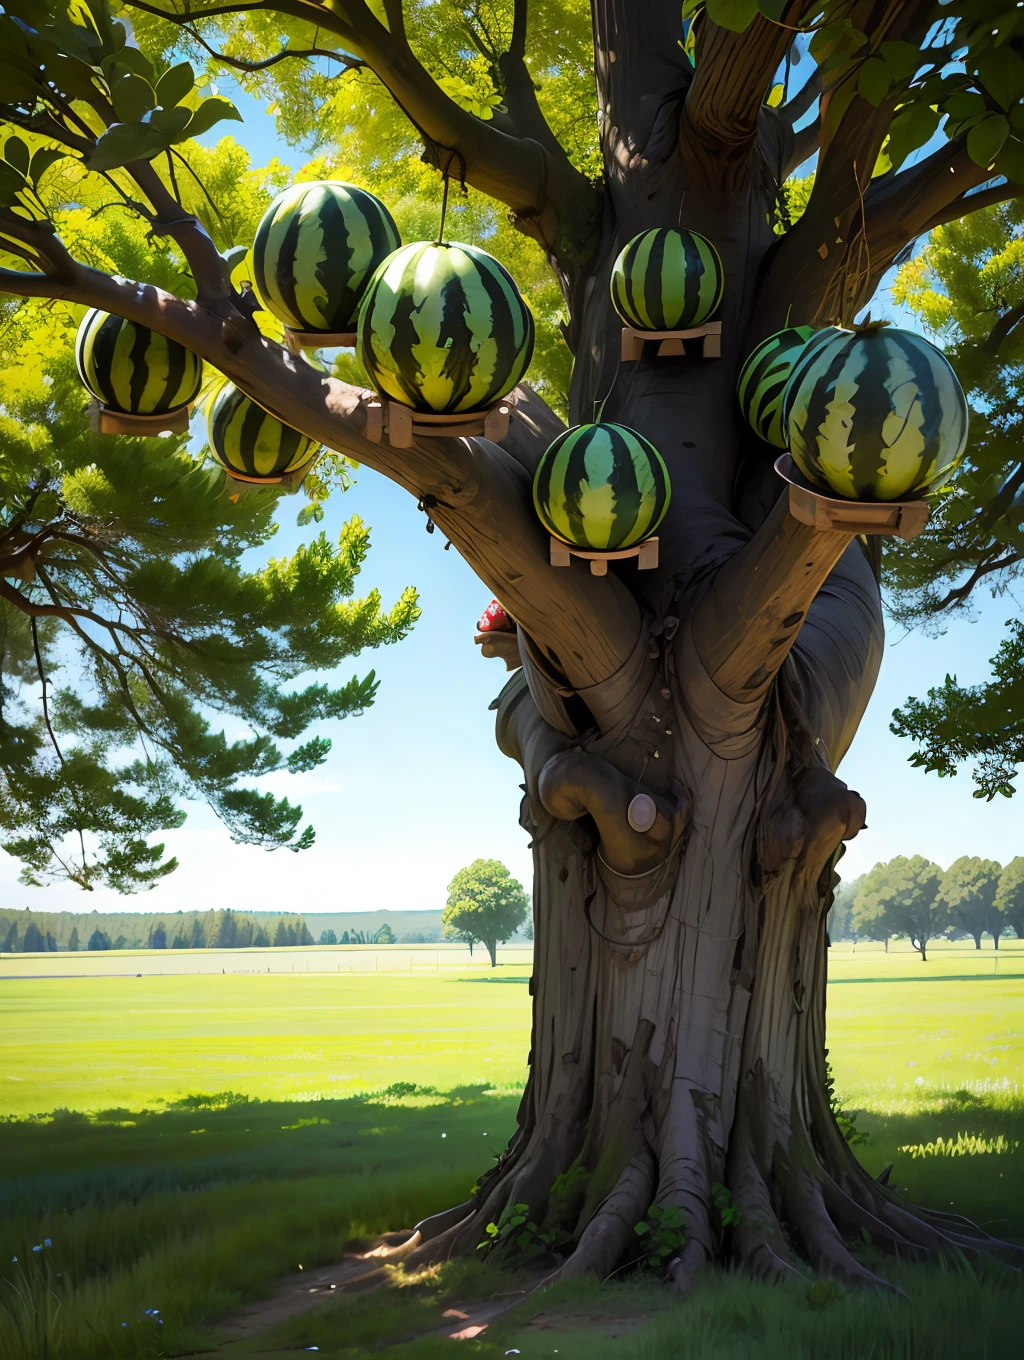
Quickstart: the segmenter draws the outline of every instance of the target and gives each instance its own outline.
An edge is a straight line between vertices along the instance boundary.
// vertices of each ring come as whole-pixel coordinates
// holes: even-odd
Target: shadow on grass
[[[443,1095],[414,1083],[396,1083],[381,1093],[340,1100],[260,1102],[229,1092],[190,1096],[158,1111],[108,1110],[94,1117],[63,1110],[50,1117],[0,1123],[0,1262],[20,1261],[0,1268],[0,1354],[26,1360],[97,1360],[204,1352],[221,1342],[209,1325],[268,1292],[282,1276],[339,1260],[345,1248],[459,1202],[502,1150],[514,1124],[519,1097],[469,1085]],[[715,1275],[697,1315],[660,1286],[648,1291],[659,1303],[635,1330],[612,1341],[557,1321],[539,1338],[543,1354],[659,1358],[686,1336],[688,1357],[848,1356],[852,1359],[956,1354],[930,1320],[919,1333],[926,1350],[904,1347],[916,1324],[901,1312],[890,1317],[892,1344],[876,1328],[857,1352],[852,1337],[871,1308],[851,1299],[792,1294],[788,1348],[774,1349],[780,1293]],[[873,1175],[894,1162],[891,1182],[913,1202],[966,1214],[1002,1237],[1024,1237],[1024,1102],[967,1090],[922,1092],[918,1109],[890,1114],[855,1112],[870,1141],[856,1150]],[[488,1290],[488,1271],[473,1265],[460,1274],[422,1278],[422,1295],[391,1292],[360,1305],[358,1342],[334,1308],[275,1335],[275,1354],[317,1345],[323,1354],[369,1355],[385,1334],[399,1355],[430,1356],[442,1338],[404,1342],[409,1333],[437,1323],[455,1293]],[[519,1348],[530,1322],[526,1317],[505,1321],[479,1345],[481,1357]],[[1004,1321],[1003,1285],[956,1286]],[[915,1310],[948,1288],[934,1275],[906,1280]],[[980,1323],[948,1329],[968,1356]],[[627,1294],[610,1287],[597,1312],[621,1311]],[[821,1350],[833,1334],[818,1318],[832,1310],[836,1346]],[[749,1336],[728,1320],[738,1308],[749,1321]],[[17,1296],[37,1333],[26,1334]],[[995,1332],[986,1356],[1002,1355]]]
[[[492,977],[462,977],[456,980],[464,983],[477,984],[528,984],[531,980],[530,976],[496,976]]]
[[[922,972],[907,976],[898,976],[892,977],[875,975],[862,977],[838,978],[830,976],[828,982],[829,988],[850,985],[876,984],[883,981],[886,985],[913,982],[980,982],[996,982],[1019,981],[1024,977],[1024,973],[1011,971],[996,973],[956,975],[943,972],[929,974],[924,971],[929,966],[926,962],[922,967]]]

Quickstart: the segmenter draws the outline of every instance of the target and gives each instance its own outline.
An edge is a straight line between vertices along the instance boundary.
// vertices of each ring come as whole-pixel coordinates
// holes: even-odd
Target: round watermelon
[[[198,395],[202,380],[202,360],[182,345],[146,327],[97,309],[87,311],[78,329],[76,344],[76,361],[79,374],[88,391],[110,410],[137,415],[165,415],[190,404]]]
[[[902,329],[870,325],[853,329],[830,328],[814,336],[795,363],[783,398],[783,417],[794,462],[811,482],[851,499],[885,501],[901,499],[946,480],[961,459],[967,440],[968,406],[959,381],[942,353],[919,335]]]
[[[357,330],[357,354],[378,393],[423,412],[455,414],[487,409],[510,391],[525,374],[533,354],[534,321],[511,276],[498,261],[484,251],[470,245],[420,242],[401,247],[380,265],[369,284],[360,309]]]
[[[292,330],[329,333],[350,331],[353,326],[360,301],[374,269],[400,244],[400,236],[388,209],[372,194],[351,184],[324,181],[296,184],[276,197],[258,226],[252,248],[255,288],[265,308]]]
[[[737,396],[743,415],[760,439],[782,450],[788,447],[782,420],[782,399],[793,365],[814,333],[810,326],[786,327],[767,337],[749,356],[741,369],[737,386]]]
[[[208,409],[208,442],[214,457],[229,474],[244,480],[275,482],[310,463],[320,450],[317,443],[268,413],[229,382],[225,382],[213,396]]]
[[[534,507],[545,528],[553,535],[583,550],[613,550],[633,547],[652,535],[665,515],[672,492],[667,468],[657,449],[637,431],[611,422],[580,425],[565,431],[550,444],[537,467],[533,485]]]
[[[688,329],[701,326],[720,305],[724,286],[722,262],[715,246],[704,236],[686,229],[658,228],[641,233],[628,242],[615,261],[610,280],[611,300],[618,315],[628,326],[649,331]]]

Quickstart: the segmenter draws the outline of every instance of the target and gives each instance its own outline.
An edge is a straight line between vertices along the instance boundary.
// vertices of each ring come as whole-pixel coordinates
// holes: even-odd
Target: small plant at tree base
[[[835,1081],[831,1066],[828,1062],[826,1049],[826,1074],[825,1083],[828,1096],[830,1109],[845,1140],[852,1146],[866,1143],[869,1138],[868,1133],[856,1127],[856,1115],[846,1113],[842,1101],[835,1091]]]
[[[512,1252],[526,1260],[530,1260],[551,1254],[567,1237],[557,1226],[541,1231],[536,1223],[529,1218],[529,1206],[524,1203],[507,1205],[496,1223],[492,1221],[486,1225],[487,1239],[478,1244],[477,1250],[488,1250],[497,1249],[503,1256]]]
[[[739,1225],[740,1220],[740,1211],[731,1201],[730,1190],[723,1183],[714,1183],[711,1188],[712,1199],[718,1211],[723,1228]]]
[[[675,1205],[661,1206],[653,1203],[649,1209],[645,1218],[635,1225],[634,1232],[642,1240],[642,1264],[648,1268],[663,1268],[680,1251],[686,1240],[686,1216],[683,1209]]]

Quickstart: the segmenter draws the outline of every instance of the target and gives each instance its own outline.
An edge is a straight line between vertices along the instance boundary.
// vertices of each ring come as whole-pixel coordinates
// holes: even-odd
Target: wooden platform
[[[297,331],[286,328],[285,333],[286,346],[292,354],[299,354],[303,349],[330,348],[342,347],[355,348],[357,337],[355,331],[339,332],[317,332]]]
[[[631,548],[619,550],[603,551],[580,550],[551,535],[549,539],[550,564],[554,567],[569,567],[573,557],[589,561],[591,574],[597,576],[607,575],[609,561],[618,561],[636,558],[638,570],[651,570],[657,568],[659,560],[659,538],[655,536]]]
[[[659,341],[657,357],[682,356],[687,353],[687,341],[694,350],[697,342],[701,342],[701,352],[704,358],[721,358],[721,337],[722,327],[720,322],[709,322],[702,326],[690,329],[649,331],[623,326],[621,344],[621,362],[637,361],[641,358],[645,343]]]
[[[191,404],[161,415],[142,415],[120,412],[105,407],[95,400],[89,406],[90,429],[95,433],[153,437],[166,432],[175,434],[187,432],[190,420]]]
[[[794,518],[823,532],[841,532],[852,535],[886,535],[909,539],[918,535],[925,527],[930,514],[930,506],[922,499],[904,501],[870,502],[831,497],[811,487],[796,466],[790,454],[785,452],[775,461],[775,470],[789,484],[789,509]]]
[[[241,497],[268,487],[275,487],[284,494],[293,494],[298,491],[305,477],[317,461],[318,454],[297,469],[277,477],[252,477],[232,472],[224,468],[229,489],[228,497],[233,503],[238,501]]]
[[[466,437],[483,436],[497,443],[507,435],[514,400],[508,396],[486,411],[457,414],[437,414],[420,412],[394,401],[372,401],[366,407],[366,436],[371,442],[379,443],[385,436],[393,448],[410,448],[415,438],[430,437]]]

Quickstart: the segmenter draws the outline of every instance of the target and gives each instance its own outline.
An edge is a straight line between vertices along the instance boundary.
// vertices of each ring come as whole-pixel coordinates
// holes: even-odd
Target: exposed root
[[[624,1170],[611,1194],[605,1199],[582,1232],[575,1250],[550,1280],[590,1274],[603,1278],[609,1275],[627,1252],[627,1247],[636,1240],[634,1230],[650,1204],[654,1182],[654,1162],[649,1150],[644,1148]]]

